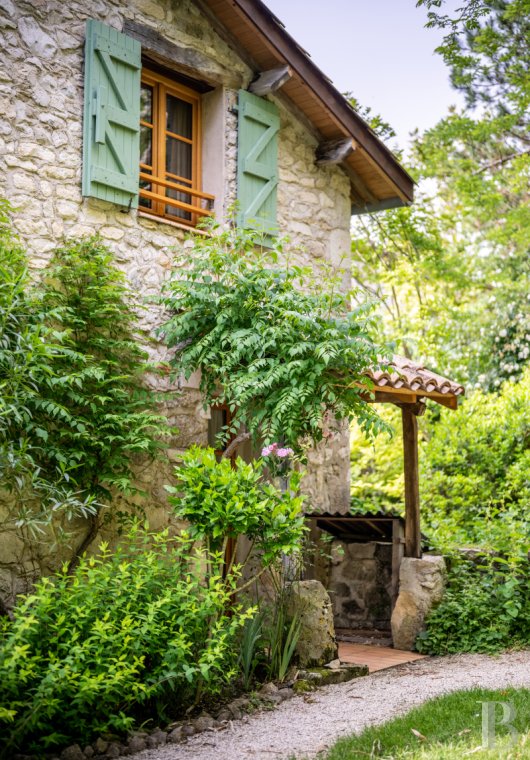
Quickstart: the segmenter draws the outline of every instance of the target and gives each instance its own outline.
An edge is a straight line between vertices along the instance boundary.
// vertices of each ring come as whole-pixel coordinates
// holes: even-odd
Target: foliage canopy
[[[167,344],[176,351],[171,362],[174,372],[188,377],[199,369],[201,373],[201,388],[206,404],[226,403],[234,414],[232,430],[245,426],[255,438],[266,442],[281,441],[299,450],[303,439],[321,440],[329,415],[339,420],[356,418],[367,433],[381,428],[380,420],[364,399],[360,383],[366,370],[379,364],[386,353],[373,339],[374,323],[371,304],[352,305],[351,294],[341,289],[338,279],[292,263],[284,241],[276,240],[268,250],[262,249],[259,234],[231,228],[224,230],[213,224],[210,236],[195,238],[193,248],[186,250],[186,257],[191,259],[189,269],[176,271],[166,289],[162,304],[173,314],[161,330]]]

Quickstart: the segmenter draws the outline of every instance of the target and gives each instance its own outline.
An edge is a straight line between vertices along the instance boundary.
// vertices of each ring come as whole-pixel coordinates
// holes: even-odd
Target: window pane
[[[172,95],[168,94],[166,104],[167,130],[192,140],[192,120],[193,108],[191,104],[179,99]]]
[[[140,190],[144,189],[152,192],[152,184],[144,179],[140,179],[139,187],[140,185]],[[140,196],[139,203],[140,206],[146,208],[152,208],[152,200],[150,199],[144,198]],[[143,172],[148,174],[152,174],[151,170],[144,169]]]
[[[166,171],[187,179],[192,179],[192,146],[174,138],[166,137]]]
[[[166,214],[184,220],[190,221],[192,217],[191,212],[180,209],[177,207],[168,205],[166,208]],[[193,197],[183,192],[172,190],[174,189],[167,188],[166,195],[171,198],[187,204],[193,204]]]
[[[152,166],[152,130],[150,127],[140,126],[140,163]]]
[[[140,113],[140,117],[141,121],[145,121],[152,124],[152,114],[153,92],[153,88],[150,86],[142,83],[141,88]]]

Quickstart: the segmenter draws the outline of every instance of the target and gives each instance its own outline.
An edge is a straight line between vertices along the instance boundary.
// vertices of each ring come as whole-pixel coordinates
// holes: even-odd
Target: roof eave
[[[395,198],[384,198],[372,205],[374,211],[410,204],[413,200],[414,181],[389,150],[360,116],[353,109],[346,100],[281,25],[261,0],[231,0],[231,5],[239,10],[254,29],[274,49],[279,61],[290,66],[293,70],[319,100],[344,136],[351,136],[357,143],[359,148],[374,167],[386,177],[395,190]],[[378,205],[395,199],[395,205]],[[363,208],[356,213],[365,213]]]

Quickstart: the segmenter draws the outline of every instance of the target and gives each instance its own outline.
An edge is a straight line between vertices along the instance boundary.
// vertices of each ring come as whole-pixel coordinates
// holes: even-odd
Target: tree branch
[[[240,445],[242,443],[250,439],[250,433],[246,432],[242,432],[237,435],[230,443],[224,451],[221,458],[230,458]]]
[[[86,535],[76,550],[68,565],[67,572],[71,576],[78,565],[81,557],[95,539],[99,530],[99,524],[98,515],[91,515],[89,519],[89,529]]]
[[[505,156],[489,163],[474,172],[473,171],[473,176],[480,174],[490,169],[504,164],[516,158],[521,156],[530,154],[530,149],[519,152],[513,153],[507,156]]]

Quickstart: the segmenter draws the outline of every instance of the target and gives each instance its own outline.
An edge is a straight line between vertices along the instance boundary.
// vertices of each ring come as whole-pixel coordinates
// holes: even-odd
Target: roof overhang
[[[405,521],[401,516],[379,513],[358,515],[324,512],[306,515],[306,519],[313,519],[316,527],[329,533],[336,538],[354,543],[362,543],[374,541],[385,543],[392,543],[394,534],[394,521],[398,521],[403,526]]]
[[[353,139],[354,149],[341,164],[351,180],[352,213],[367,213],[411,204],[413,200],[414,182],[392,153],[310,58],[288,33],[279,19],[259,0],[196,0],[197,4],[217,20],[226,32],[225,39],[246,52],[246,61],[256,74],[287,65],[292,71],[292,76],[282,87],[281,91],[307,119],[323,142],[345,139]]]

